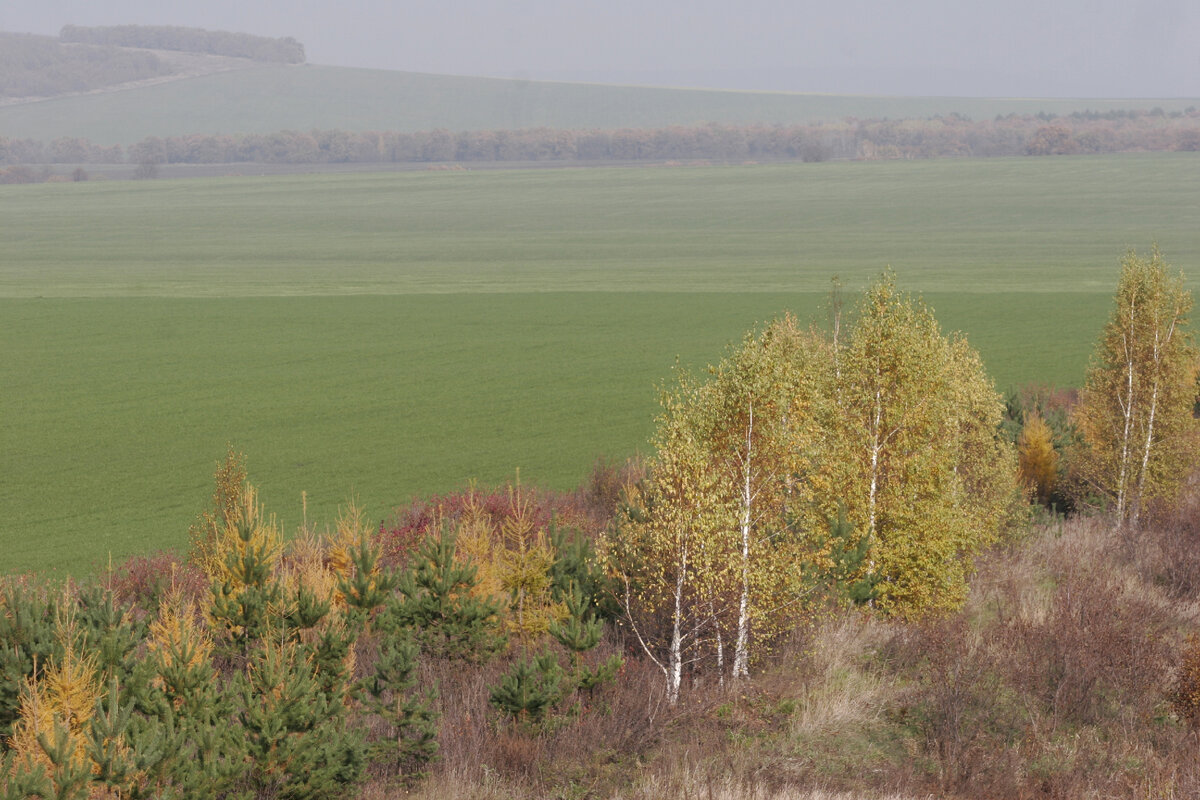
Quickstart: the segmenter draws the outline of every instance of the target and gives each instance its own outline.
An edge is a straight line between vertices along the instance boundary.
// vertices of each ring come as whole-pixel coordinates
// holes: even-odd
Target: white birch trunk
[[[747,430],[746,451],[743,466],[742,508],[741,531],[742,542],[741,583],[741,593],[739,605],[738,627],[732,676],[735,681],[749,677],[748,663],[749,609],[749,569],[752,501],[751,478],[753,432],[754,420],[752,402],[749,411],[749,422]]]
[[[1132,523],[1135,528],[1139,520],[1142,501],[1144,495],[1146,478],[1149,468],[1160,388],[1162,352],[1165,347],[1169,345],[1175,329],[1177,317],[1172,319],[1166,335],[1161,341],[1158,327],[1156,324],[1152,364],[1153,373],[1150,404],[1148,415],[1147,426],[1138,481],[1137,492],[1132,513]]]
[[[715,605],[710,599],[710,619],[715,631],[716,652],[718,679],[718,687],[725,688],[723,635],[721,629],[715,610]]]
[[[878,487],[879,458],[882,448],[881,436],[882,418],[882,391],[876,388],[874,418],[872,428],[870,479],[868,503],[868,526],[869,548],[874,542],[876,531],[876,510]]]
[[[669,649],[667,676],[667,688],[668,702],[674,706],[678,701],[682,677],[682,653],[683,637],[682,633],[683,619],[683,594],[686,583],[687,557],[687,551],[686,546],[682,553],[681,568],[677,577],[675,589],[672,637]]]
[[[1134,387],[1134,323],[1136,311],[1136,300],[1131,302],[1129,328],[1124,344],[1126,365],[1126,391],[1122,402],[1123,426],[1117,492],[1117,516],[1118,524],[1124,524],[1126,515],[1127,488],[1133,415]]]

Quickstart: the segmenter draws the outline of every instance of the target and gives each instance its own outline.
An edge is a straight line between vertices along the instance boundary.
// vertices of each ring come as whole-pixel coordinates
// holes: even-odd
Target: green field
[[[267,504],[291,530],[300,520],[300,491],[308,491],[310,520],[329,521],[338,503],[355,494],[375,519],[414,494],[454,489],[471,478],[499,482],[520,468],[523,481],[567,488],[584,476],[596,455],[624,456],[644,446],[655,405],[655,383],[668,377],[676,356],[692,366],[714,360],[744,329],[787,308],[815,318],[832,273],[856,290],[890,262],[905,287],[923,292],[946,328],[966,331],[1002,388],[1031,381],[1077,384],[1107,308],[1122,250],[1159,240],[1171,262],[1195,275],[1200,258],[1200,155],[1175,155],[676,169],[611,169],[327,176],[0,187],[0,536],[4,570],[49,569],[77,572],[133,552],[182,545],[187,524],[208,499],[211,470],[229,442],[244,451]]]
[[[978,120],[1011,113],[1022,114],[1161,107],[1169,112],[1200,104],[1193,98],[1113,99],[890,97],[673,89],[490,79],[336,67],[265,65],[116,92],[60,98],[0,108],[0,136],[49,140],[62,136],[79,136],[100,144],[130,144],[151,135],[267,133],[275,131],[321,129],[418,131],[445,128],[452,130],[514,129],[544,126],[562,128],[651,128],[708,123],[798,123],[846,118],[921,118],[957,112]]]
[[[0,186],[0,296],[209,296],[574,291],[704,291],[823,292],[835,272],[850,287],[860,287],[890,263],[909,287],[921,291],[1112,291],[1120,252],[1158,240],[1177,264],[1200,264],[1200,157],[1195,152],[1094,157],[832,163],[765,166],[438,172]]]

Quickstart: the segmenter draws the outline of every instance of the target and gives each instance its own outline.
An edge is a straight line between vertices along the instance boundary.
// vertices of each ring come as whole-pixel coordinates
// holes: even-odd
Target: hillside
[[[51,96],[93,90],[131,82],[180,75],[174,65],[151,51],[125,49],[107,45],[91,44],[65,45],[53,37],[28,34],[0,32],[0,101]]]
[[[1022,99],[850,96],[697,90],[504,80],[324,66],[261,64],[244,69],[111,92],[66,97],[0,108],[0,136],[48,141],[65,136],[86,138],[100,145],[128,145],[147,137],[195,133],[267,133],[289,129],[392,130],[396,131],[510,129],[544,126],[558,128],[641,128],[710,122],[783,124],[858,117],[918,118],[959,113],[977,120],[999,115],[1161,107],[1169,111],[1200,105],[1199,99]]]

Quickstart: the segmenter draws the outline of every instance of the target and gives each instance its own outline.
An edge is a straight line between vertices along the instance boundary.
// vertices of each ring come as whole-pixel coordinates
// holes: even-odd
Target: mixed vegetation
[[[840,123],[781,126],[733,126],[717,125],[617,131],[536,129],[453,132],[442,130],[415,132],[283,131],[267,134],[148,137],[123,150],[118,146],[100,146],[81,138],[61,137],[50,142],[0,138],[0,164],[18,165],[0,172],[0,183],[32,183],[49,176],[19,165],[134,163],[143,167],[137,177],[151,177],[159,164],[344,164],[538,162],[567,164],[595,162],[729,162],[798,160],[812,163],[834,159],[878,160],[953,157],[988,157],[1200,150],[1200,112],[1193,108],[1167,113],[1160,108],[1145,111],[1077,112],[1062,118],[1052,114],[1012,116],[977,123],[957,115],[924,120],[850,120]]]
[[[44,97],[71,92],[81,92],[132,81],[171,75],[174,69],[154,53],[124,50],[110,45],[90,45],[66,46],[54,37],[0,32],[0,98]]]
[[[1200,658],[1190,597],[1200,580],[1189,475],[1200,440],[1195,416],[1197,350],[1187,324],[1191,295],[1157,251],[1126,255],[1115,300],[1078,400],[1036,391],[1003,403],[966,340],[943,336],[929,309],[885,274],[854,304],[831,298],[828,326],[804,328],[788,316],[750,333],[703,376],[682,371],[665,390],[648,459],[598,467],[583,489],[557,494],[514,484],[497,491],[467,490],[399,508],[376,532],[351,505],[324,534],[303,523],[289,543],[261,506],[242,457],[232,450],[218,468],[211,502],[191,526],[188,558],[152,555],[112,568],[96,583],[9,581],[3,595],[0,709],[7,797],[382,797],[406,787],[432,797],[830,796],[828,791],[1022,797],[1186,797],[1199,785],[1192,767]],[[1066,521],[1037,498],[1060,498],[1075,514]]]
[[[0,798],[638,797],[844,797],[1169,798],[1199,795],[1200,666],[1197,369],[1189,288],[1158,251],[1124,256],[1115,299],[1106,265],[1128,245],[1157,237],[1190,264],[1200,251],[1195,192],[1200,119],[1194,103],[819,97],[560,85],[305,67],[299,43],[180,28],[67,28],[58,44],[20,36],[0,56],[6,91],[77,92],[171,73],[182,51],[264,61],[237,74],[0,108],[0,183],[74,182],[73,186],[0,186],[0,475],[6,572],[0,588]],[[90,177],[222,165],[488,162],[687,164],[691,168],[417,173],[106,184]],[[209,459],[227,446],[208,505],[200,511]],[[1073,156],[1079,159],[927,160],[943,156]]]

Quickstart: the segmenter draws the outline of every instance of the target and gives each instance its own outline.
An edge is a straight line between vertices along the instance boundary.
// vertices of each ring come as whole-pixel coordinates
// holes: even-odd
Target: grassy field
[[[1200,157],[1195,152],[1097,157],[835,163],[737,167],[588,169],[323,175],[273,178],[0,186],[0,296],[210,296],[542,291],[824,291],[835,273],[850,287],[860,287],[890,263],[910,288],[923,291],[1112,291],[1120,252],[1157,240],[1179,265],[1200,264]]]
[[[904,287],[923,292],[946,328],[966,331],[1002,388],[1031,381],[1076,384],[1108,306],[1121,250],[1159,240],[1171,261],[1194,274],[1200,255],[1199,157],[1178,155],[1132,157],[717,168],[399,174],[0,187],[0,537],[3,571],[52,568],[76,573],[130,553],[183,544],[187,524],[207,501],[211,471],[229,443],[244,451],[267,504],[291,530],[300,522],[300,491],[309,492],[309,521],[331,520],[338,504],[356,494],[375,520],[414,494],[454,489],[474,477],[487,484],[521,473],[524,481],[566,488],[583,478],[596,455],[624,456],[643,446],[652,424],[656,383],[669,377],[675,357],[696,367],[714,359],[747,328],[788,308],[814,318],[833,272],[855,290],[890,261]]]
[[[1200,104],[1196,98],[1108,99],[885,97],[650,88],[476,78],[335,67],[264,65],[254,68],[108,93],[68,97],[0,108],[0,134],[48,141],[61,136],[80,136],[101,144],[130,144],[145,137],[202,133],[265,133],[287,129],[334,128],[352,130],[511,129],[543,126],[573,128],[663,127],[676,124],[721,123],[791,123],[859,117],[926,117],[957,112],[980,120],[1002,114],[1161,107],[1169,111]]]

